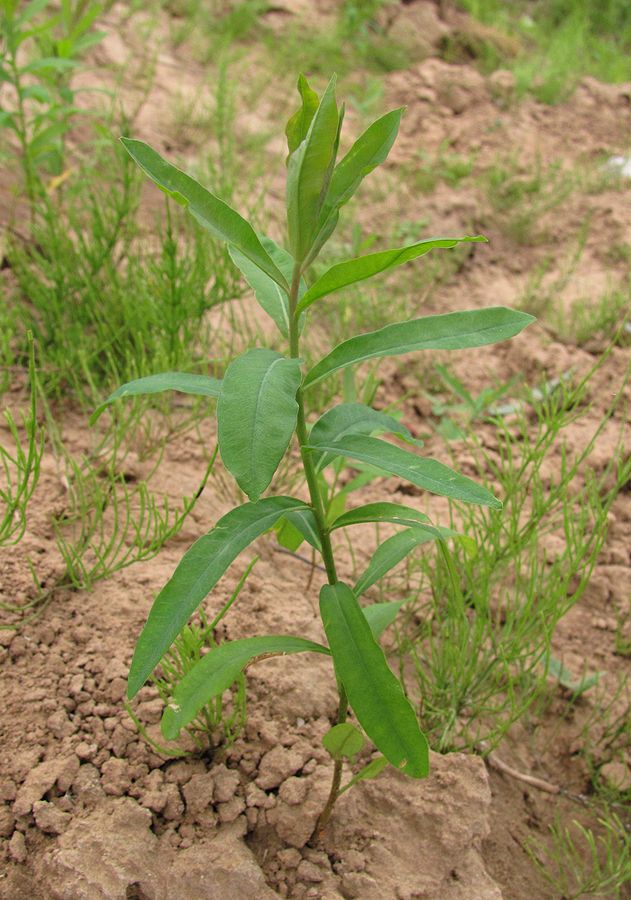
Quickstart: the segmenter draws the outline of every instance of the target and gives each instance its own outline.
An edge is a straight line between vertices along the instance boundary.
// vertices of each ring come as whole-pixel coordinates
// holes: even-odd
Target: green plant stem
[[[301,388],[297,393],[298,412],[296,430],[305,474],[322,549],[322,556],[329,582],[332,586],[338,581],[329,530],[327,526],[324,505],[316,472],[310,452],[306,447],[308,438],[303,398]],[[290,353],[292,358],[299,358],[299,318],[296,313],[301,274],[301,266],[297,263],[294,268],[289,298],[289,331]],[[329,821],[334,805],[339,795],[343,763],[342,759],[335,759],[334,768],[330,792],[325,806],[317,821],[314,836],[319,837]],[[346,721],[348,708],[348,698],[342,685],[338,680],[339,702],[337,717],[337,725]]]

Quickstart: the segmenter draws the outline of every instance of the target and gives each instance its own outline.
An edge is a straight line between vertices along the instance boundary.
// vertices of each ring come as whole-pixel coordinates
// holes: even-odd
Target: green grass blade
[[[304,508],[305,504],[290,497],[272,497],[253,503],[247,503],[232,510],[220,519],[211,531],[197,540],[184,555],[172,576],[157,596],[135,649],[128,680],[128,697],[132,700],[193,613],[238,555],[258,537],[270,528],[289,510]]]
[[[382,251],[336,264],[322,275],[309,289],[300,301],[297,307],[298,312],[303,312],[314,302],[324,296],[329,295],[347,286],[369,278],[417,258],[436,248],[448,249],[465,242],[485,242],[486,238],[479,236],[465,236],[461,238],[447,238],[427,239],[405,247]]]
[[[361,435],[349,435],[328,446],[320,449],[366,463],[389,473],[400,477],[419,487],[432,493],[470,503],[501,509],[503,504],[485,488],[434,459],[420,457],[415,454],[379,439]]]
[[[169,740],[177,738],[181,729],[191,722],[205,705],[213,698],[219,696],[233,684],[245,667],[259,657],[306,652],[329,653],[326,647],[300,637],[271,635],[243,639],[222,644],[208,652],[188,673],[179,683],[174,691],[172,700],[163,713],[161,724],[162,735]]]
[[[482,346],[505,340],[516,335],[535,320],[531,315],[503,307],[492,307],[487,309],[465,311],[425,317],[389,325],[376,331],[356,336],[340,344],[314,366],[306,376],[302,387],[307,388],[341,369],[374,358],[399,355],[420,350],[444,350],[463,349]]]
[[[154,182],[158,187],[181,204],[187,207],[196,220],[215,237],[234,246],[266,273],[285,290],[289,290],[286,279],[267,253],[251,225],[238,213],[227,204],[202,187],[196,180],[168,162],[144,142],[126,138],[120,139],[128,152],[139,166]]]
[[[117,389],[95,410],[90,419],[90,424],[94,424],[106,407],[116,400],[125,397],[154,394],[168,390],[173,390],[198,396],[219,397],[221,389],[221,380],[208,376],[197,374],[174,372],[167,372],[144,377],[122,385]]]
[[[256,501],[269,485],[294,431],[298,409],[296,395],[301,379],[300,360],[286,358],[272,350],[257,348],[248,351],[230,364],[225,373],[217,409],[219,449],[224,464],[250,499]]]
[[[420,778],[427,776],[429,769],[429,757],[427,741],[420,730],[415,712],[404,694],[400,684],[388,666],[384,653],[374,638],[370,627],[350,587],[342,583],[323,586],[320,595],[320,606],[322,618],[337,673],[347,694],[349,702],[359,722],[368,736],[391,764],[411,777]]]

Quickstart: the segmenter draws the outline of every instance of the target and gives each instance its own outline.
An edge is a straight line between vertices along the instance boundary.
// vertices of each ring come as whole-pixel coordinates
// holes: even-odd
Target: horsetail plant
[[[379,645],[380,634],[394,619],[401,603],[389,602],[360,607],[358,597],[415,546],[428,540],[446,541],[455,532],[432,525],[420,511],[391,502],[371,503],[345,511],[330,498],[326,468],[340,458],[373,467],[435,494],[497,509],[502,505],[488,490],[436,460],[417,455],[410,432],[393,418],[361,403],[341,403],[326,412],[309,428],[305,412],[305,396],[320,380],[367,360],[425,349],[450,350],[483,346],[515,336],[534,319],[530,315],[500,307],[436,315],[400,322],[342,341],[305,373],[299,346],[309,307],[343,288],[391,269],[436,249],[486,240],[481,236],[430,239],[336,263],[308,286],[304,276],[336,228],[341,207],[350,200],[365,176],[385,160],[396,138],[403,110],[397,108],[375,121],[337,163],[344,108],[337,108],[334,76],[320,99],[302,75],[298,82],[301,106],[287,123],[287,250],[259,234],[234,210],[140,140],[122,139],[127,151],[158,187],[184,206],[215,237],[227,243],[233,260],[288,344],[285,355],[263,347],[252,348],[229,363],[222,380],[202,375],[164,373],[122,385],[96,412],[117,398],[169,389],[217,397],[218,443],[223,462],[249,500],[226,514],[188,550],[155,601],[135,649],[128,682],[128,698],[134,698],[192,616],[237,556],[262,534],[275,527],[279,535],[307,541],[321,556],[328,582],[320,590],[320,611],[328,646],[295,635],[269,635],[226,642],[211,650],[182,678],[162,716],[162,735],[171,740],[190,724],[209,701],[225,692],[255,660],[275,655],[311,652],[331,656],[339,692],[338,720],[323,740],[335,763],[330,795],[315,832],[323,830],[338,796],[359,779],[373,777],[389,763],[413,779],[426,777],[429,769],[429,749],[413,709]],[[384,543],[354,587],[339,579],[331,539],[333,531],[368,522],[389,522],[403,527],[396,545]],[[298,444],[309,499],[264,495],[294,436]],[[381,754],[341,787],[343,759],[354,757],[364,741],[361,729]],[[374,435],[394,434],[408,445],[404,448]],[[351,708],[359,727],[345,721]]]

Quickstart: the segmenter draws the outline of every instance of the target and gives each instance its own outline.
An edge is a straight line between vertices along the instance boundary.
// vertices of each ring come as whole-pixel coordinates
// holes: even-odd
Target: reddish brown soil
[[[359,786],[341,800],[322,843],[308,843],[328,788],[331,766],[320,742],[336,711],[335,685],[327,660],[298,657],[263,662],[248,673],[248,723],[244,734],[226,754],[174,761],[157,754],[143,741],[123,707],[125,679],[134,643],[151,603],[188,545],[236,502],[221,480],[211,481],[180,534],[151,562],[133,566],[87,592],[59,592],[38,620],[18,631],[0,631],[3,705],[0,714],[0,898],[114,898],[358,898],[372,900],[527,898],[545,896],[546,887],[524,851],[527,839],[544,836],[555,815],[595,825],[593,813],[568,797],[544,792],[462,753],[433,758],[432,776],[425,782],[410,783],[391,773]],[[472,69],[429,59],[386,78],[387,101],[408,106],[402,133],[384,177],[396,189],[381,201],[373,198],[361,221],[368,233],[393,214],[403,221],[429,220],[436,234],[480,230],[490,237],[431,296],[423,312],[518,302],[534,269],[559,248],[546,279],[555,280],[586,216],[592,223],[581,260],[558,300],[561,304],[624,278],[628,265],[607,253],[613,244],[630,246],[629,187],[618,184],[594,193],[575,191],[536,225],[541,237],[520,245],[508,239],[479,184],[471,180],[452,188],[441,181],[430,195],[399,184],[393,173],[404,163],[411,173],[419,147],[431,156],[448,140],[450,152],[477,155],[480,171],[511,152],[523,164],[559,162],[571,170],[628,149],[631,85],[610,87],[585,79],[570,102],[556,107],[512,102],[510,78],[484,79]],[[560,691],[543,710],[512,729],[496,756],[522,773],[536,776],[576,796],[592,792],[581,744],[582,727],[600,704],[624,711],[629,701],[619,689],[630,661],[616,651],[616,632],[628,611],[631,594],[631,496],[626,489],[613,506],[608,537],[587,591],[557,629],[553,650],[574,672],[603,670],[601,684],[570,708]],[[309,568],[279,552],[271,537],[256,543],[260,560],[220,634],[228,638],[289,631],[322,640],[317,607],[318,573],[309,587]],[[603,346],[602,335],[579,348],[543,321],[510,343],[448,360],[474,394],[491,382],[517,376],[534,386],[570,370],[586,373]],[[0,556],[0,600],[23,603],[33,588],[25,560],[34,559],[40,584],[49,589],[63,572],[50,522],[67,504],[66,487],[48,450],[23,541]],[[156,113],[181,90],[197,90],[202,70],[166,48],[158,58],[155,83],[135,122],[135,135],[165,147],[172,141]],[[190,434],[171,442],[152,487],[176,500],[194,491],[215,426],[204,422],[204,446]],[[571,449],[581,448],[622,385],[631,361],[629,346],[615,348],[590,385],[591,410],[564,433]],[[409,365],[384,364],[378,403],[404,397],[405,422],[416,434],[432,430],[427,401],[408,397],[420,381]],[[625,413],[631,394],[627,385],[619,409],[598,443],[588,465],[602,472],[629,428]],[[135,711],[156,738],[161,705],[154,688],[145,687]],[[87,449],[90,440],[85,419],[65,410],[63,432],[74,450]],[[100,63],[120,61],[128,46],[115,28],[97,52]],[[207,604],[214,611],[228,598],[243,568],[235,564]],[[387,496],[397,485],[383,480],[357,498]],[[409,316],[421,310],[412,277]],[[456,445],[456,458],[467,472],[469,451]],[[617,757],[618,773],[630,763],[628,750]],[[342,575],[352,576],[351,563],[342,550]],[[445,448],[433,438],[428,450],[444,457]],[[348,130],[354,134],[359,124],[351,109]],[[270,144],[275,166],[282,148]],[[262,100],[273,112],[271,91]]]

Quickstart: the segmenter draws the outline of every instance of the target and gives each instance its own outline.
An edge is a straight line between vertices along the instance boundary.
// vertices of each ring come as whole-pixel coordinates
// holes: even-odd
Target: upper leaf
[[[417,718],[398,681],[388,666],[384,653],[372,634],[370,627],[351,589],[343,583],[323,586],[320,595],[320,608],[323,622],[337,673],[347,694],[349,702],[365,732],[390,763],[412,777],[420,778],[428,775],[429,757],[427,741],[419,728]]]
[[[391,474],[396,475],[423,489],[439,495],[453,498],[463,502],[482,505],[497,509],[502,508],[502,503],[485,488],[434,459],[420,457],[413,453],[376,438],[360,435],[349,435],[322,449],[347,457],[365,462]]]
[[[334,164],[339,136],[340,119],[335,98],[335,76],[330,82],[314,115],[305,138],[299,146],[291,155],[288,162],[287,189],[287,215],[290,249],[297,262],[302,263],[310,250],[317,228],[321,207],[325,197]]]
[[[221,389],[221,380],[208,376],[196,374],[172,372],[167,372],[141,378],[124,384],[118,388],[95,410],[90,419],[92,425],[108,405],[120,398],[130,396],[146,395],[170,390],[202,396],[218,397]]]
[[[465,311],[425,317],[389,325],[376,331],[356,336],[340,344],[314,366],[306,376],[303,383],[304,388],[312,385],[338,370],[376,357],[393,356],[424,349],[452,350],[482,346],[507,339],[517,334],[536,319],[531,315],[503,307],[491,307],[485,309]]]
[[[136,162],[158,187],[186,207],[202,226],[217,238],[233,245],[287,291],[289,289],[286,279],[265,250],[251,225],[232,208],[200,185],[196,180],[168,162],[144,142],[121,137],[122,143]]]
[[[398,108],[387,113],[371,124],[365,132],[361,135],[334,169],[323,213],[325,217],[328,210],[341,207],[352,197],[362,180],[379,165],[384,162],[396,138],[404,108]]]
[[[393,623],[400,609],[408,601],[403,600],[399,601],[391,601],[380,603],[374,603],[361,609],[371,629],[374,639],[378,640],[387,627]]]
[[[197,540],[187,551],[169,580],[162,589],[155,600],[146,623],[136,645],[128,679],[128,697],[132,700],[193,613],[239,554],[254,540],[270,528],[289,510],[305,508],[307,504],[292,498],[283,496],[263,499],[257,503],[247,503],[232,510],[220,519],[211,531]]]
[[[462,242],[485,242],[486,238],[479,236],[466,236],[461,238],[427,239],[402,248],[387,250],[352,259],[336,264],[324,273],[309,289],[298,303],[297,310],[301,313],[322,296],[329,295],[342,288],[398,266],[423,255],[435,248],[451,248]]]
[[[250,499],[255,501],[269,485],[281,459],[287,448],[295,427],[298,409],[296,395],[301,379],[300,360],[287,358],[269,349],[257,348],[248,351],[230,364],[225,372],[217,409],[219,450],[224,464]]]
[[[317,448],[320,444],[326,444],[348,434],[367,434],[388,433],[397,434],[412,442],[412,436],[406,427],[391,416],[360,403],[341,403],[327,411],[316,421],[311,430],[309,438],[310,446]],[[317,470],[321,470],[331,462],[334,457],[332,454],[319,453],[313,452],[313,459]]]
[[[222,644],[209,651],[179,682],[162,716],[161,729],[165,739],[172,740],[177,738],[181,729],[191,722],[209,700],[220,695],[231,686],[247,665],[269,654],[290,654],[309,651],[324,654],[330,653],[324,646],[299,637],[274,635],[242,639]]]
[[[317,94],[309,85],[304,75],[300,73],[297,85],[302,101],[301,106],[288,121],[285,131],[290,156],[306,137],[310,126],[319,104],[319,98]]]

